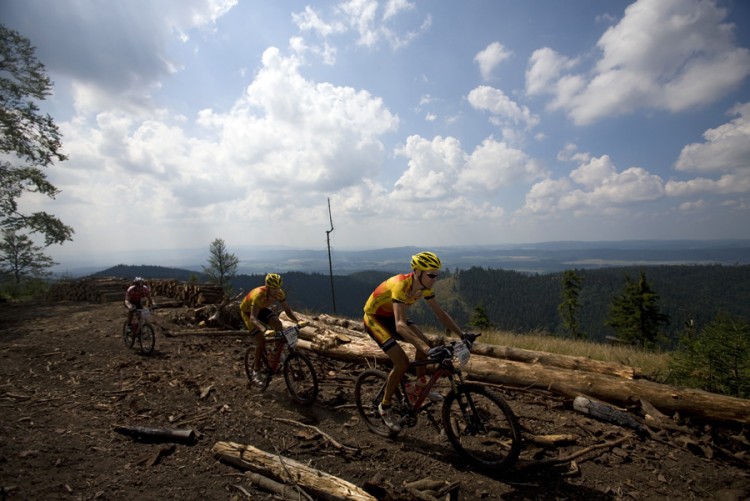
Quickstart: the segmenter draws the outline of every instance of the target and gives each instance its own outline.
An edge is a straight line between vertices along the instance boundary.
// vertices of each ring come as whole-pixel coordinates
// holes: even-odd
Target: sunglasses
[[[426,273],[427,276],[432,279],[436,279],[439,275],[438,273]]]

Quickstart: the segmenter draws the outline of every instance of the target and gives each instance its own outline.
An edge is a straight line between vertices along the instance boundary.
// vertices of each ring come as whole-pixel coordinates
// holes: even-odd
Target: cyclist
[[[423,297],[436,316],[446,328],[461,337],[463,331],[438,303],[432,290],[442,265],[436,253],[425,251],[412,256],[411,261],[412,273],[395,275],[381,283],[370,296],[364,307],[364,325],[367,332],[392,361],[393,367],[389,374],[384,394],[379,407],[379,412],[385,423],[391,430],[400,431],[400,425],[391,410],[391,398],[408,367],[409,360],[403,349],[398,345],[397,340],[408,342],[416,348],[415,360],[425,360],[432,345],[428,339],[407,316],[407,308]],[[417,367],[417,387],[426,385],[425,367]],[[431,392],[428,397],[435,402],[443,399],[441,395]]]
[[[149,287],[145,284],[145,280],[141,277],[136,277],[126,291],[124,304],[128,310],[128,330],[130,328],[135,310],[141,310],[144,306],[151,307],[155,306]]]
[[[279,274],[270,273],[265,276],[265,285],[253,289],[245,296],[240,305],[240,312],[245,325],[255,339],[256,347],[253,366],[253,380],[258,383],[262,382],[263,376],[259,373],[260,361],[265,345],[265,338],[263,334],[268,326],[277,332],[283,329],[282,323],[275,312],[270,308],[274,303],[278,303],[290,319],[296,323],[300,322],[286,301],[286,294],[281,288],[283,280]]]

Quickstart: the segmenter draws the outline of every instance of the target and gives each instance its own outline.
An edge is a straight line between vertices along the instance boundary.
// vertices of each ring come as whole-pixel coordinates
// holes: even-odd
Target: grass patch
[[[562,338],[550,335],[544,332],[521,334],[507,331],[483,330],[479,342],[491,344],[569,356],[584,357],[605,362],[618,363],[635,368],[640,375],[655,381],[664,382],[668,376],[671,354],[664,352],[653,352],[635,347],[598,343]]]

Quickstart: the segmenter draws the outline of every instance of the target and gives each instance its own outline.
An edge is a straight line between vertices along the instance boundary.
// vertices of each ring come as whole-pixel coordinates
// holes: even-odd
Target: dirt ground
[[[750,475],[746,464],[721,449],[700,448],[665,434],[662,441],[635,436],[618,446],[596,449],[560,466],[495,475],[478,472],[467,466],[425,418],[392,441],[371,434],[357,416],[353,398],[354,378],[363,367],[312,356],[321,380],[321,393],[315,405],[303,409],[292,402],[278,377],[262,395],[248,387],[242,360],[249,339],[242,336],[168,335],[181,311],[159,308],[152,317],[157,327],[156,350],[150,357],[125,348],[120,335],[125,310],[121,304],[56,303],[0,304],[0,499],[91,500],[157,499],[204,500],[279,499],[249,482],[239,469],[216,458],[210,449],[219,441],[239,442],[288,457],[362,487],[367,483],[379,486],[389,499],[413,499],[403,484],[425,478],[459,483],[458,500],[545,500],[674,499],[742,500],[750,498]],[[587,447],[616,440],[633,431],[576,413],[565,399],[545,392],[497,388],[518,414],[526,436],[570,433],[576,440],[561,447],[545,447],[525,441],[521,464],[570,455]],[[195,430],[196,444],[138,441],[113,429],[117,426],[139,426]],[[325,436],[293,423],[309,424],[348,447],[338,450]],[[695,428],[695,440],[713,430]],[[730,430],[733,434],[746,440],[748,430]]]

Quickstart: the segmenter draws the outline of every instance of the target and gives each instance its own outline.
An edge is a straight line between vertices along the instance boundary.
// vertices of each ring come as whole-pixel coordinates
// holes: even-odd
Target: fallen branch
[[[297,486],[291,486],[274,480],[258,473],[248,471],[243,474],[250,482],[267,491],[279,495],[284,499],[295,500],[299,500],[306,499],[310,501],[314,499]]]
[[[318,428],[314,426],[305,424],[294,420],[282,418],[272,418],[273,421],[289,424],[291,424],[307,429],[315,430],[314,431],[322,436],[337,449],[342,450],[349,452],[359,452],[359,449],[349,446],[343,444],[339,442],[329,435],[324,432]]]
[[[518,463],[516,467],[516,471],[525,472],[545,468],[551,466],[572,462],[577,459],[593,451],[605,449],[610,449],[624,442],[633,438],[633,435],[629,434],[612,441],[593,445],[579,450],[567,456],[538,461]]]
[[[157,428],[134,426],[128,426],[114,425],[113,431],[129,436],[137,441],[146,442],[162,442],[166,441],[193,444],[197,438],[193,429],[179,429]]]

